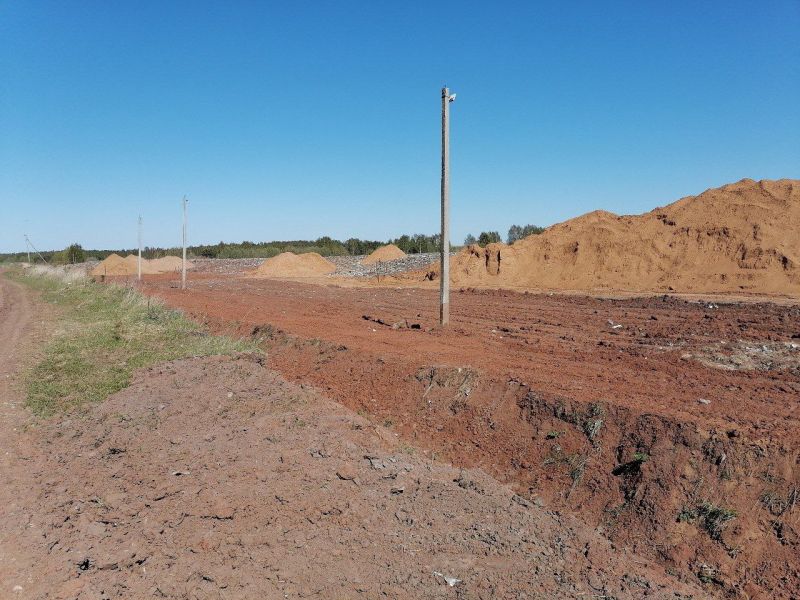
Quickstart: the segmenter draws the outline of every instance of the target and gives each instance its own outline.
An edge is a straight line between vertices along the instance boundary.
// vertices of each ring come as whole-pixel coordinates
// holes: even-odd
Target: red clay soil
[[[323,397],[309,387],[288,383],[265,366],[263,355],[188,359],[138,371],[130,387],[99,403],[45,420],[34,420],[21,404],[24,395],[14,381],[46,310],[18,285],[0,279],[0,333],[4,342],[0,360],[0,397],[4,411],[0,426],[0,458],[4,480],[0,492],[0,598],[80,600],[123,598],[222,599],[374,598],[469,599],[553,598],[688,599],[706,596],[698,582],[683,583],[654,564],[621,549],[576,520],[527,501],[479,470],[461,470],[424,456],[398,439],[395,433]]]
[[[618,300],[461,289],[452,296],[452,326],[444,331],[436,327],[436,292],[418,289],[351,289],[288,282],[234,278],[210,278],[193,281],[190,292],[181,292],[164,280],[148,282],[146,290],[218,329],[256,337],[268,351],[270,365],[292,380],[313,383],[334,400],[388,424],[405,439],[459,465],[482,468],[511,485],[518,493],[579,517],[617,543],[657,561],[687,582],[702,582],[710,595],[793,598],[800,594],[799,488],[800,308],[790,305],[690,301],[666,297]]]

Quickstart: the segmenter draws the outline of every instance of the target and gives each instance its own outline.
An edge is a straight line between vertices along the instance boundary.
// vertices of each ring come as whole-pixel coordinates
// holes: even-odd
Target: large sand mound
[[[386,262],[400,259],[405,257],[406,253],[404,252],[394,244],[390,244],[379,247],[361,261],[361,264],[366,265],[370,265],[379,262]]]
[[[541,234],[528,237],[511,246],[491,244],[484,248],[470,246],[451,259],[451,277],[454,285],[487,285],[503,287],[587,290],[710,292],[744,292],[800,295],[800,180],[755,181],[744,180],[683,199],[639,216],[617,216],[608,212],[596,211],[551,227]],[[430,275],[438,277],[438,267]]]
[[[256,277],[313,277],[326,275],[336,270],[335,265],[318,254],[313,252],[298,254],[290,252],[285,252],[266,260],[249,275]]]

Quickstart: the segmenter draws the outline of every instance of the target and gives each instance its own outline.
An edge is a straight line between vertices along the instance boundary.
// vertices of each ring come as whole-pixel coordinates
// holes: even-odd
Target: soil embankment
[[[618,216],[605,211],[596,211],[547,228],[543,234],[530,236],[511,245],[490,244],[485,248],[471,245],[451,260],[451,277],[454,285],[536,289],[562,289],[601,292],[615,291],[707,293],[722,292],[800,295],[800,180],[755,181],[745,180],[686,198],[639,216]],[[438,277],[437,266],[425,274],[429,279]]]

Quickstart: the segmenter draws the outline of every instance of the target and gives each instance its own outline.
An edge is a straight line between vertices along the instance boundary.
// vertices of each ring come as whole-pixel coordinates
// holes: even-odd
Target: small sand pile
[[[138,274],[138,256],[131,254],[124,258],[125,263],[129,269],[129,273],[124,274]],[[149,265],[150,261],[142,257],[141,264],[141,270],[142,274],[154,274],[158,272]]]
[[[451,278],[455,285],[485,285],[512,288],[629,291],[674,291],[692,293],[723,292],[744,292],[800,295],[800,180],[755,181],[746,179],[739,182],[710,190],[638,216],[619,216],[603,211],[596,211],[551,227],[541,234],[530,236],[512,245],[490,244],[485,248],[470,246],[451,259]],[[438,278],[438,268],[434,268],[427,277]]]
[[[266,260],[249,275],[257,278],[280,277],[290,278],[301,277],[314,277],[328,275],[336,270],[335,265],[318,254],[313,252],[298,254],[290,252],[285,252]]]
[[[386,262],[401,259],[407,256],[405,252],[404,252],[394,244],[390,244],[379,247],[361,261],[361,264],[366,265],[370,265],[379,262]]]
[[[90,275],[97,277],[102,276],[116,276],[137,274],[137,268],[135,260],[132,262],[116,254],[111,254],[97,265],[90,271]],[[143,271],[144,273],[144,264]]]
[[[165,256],[160,258],[149,260],[149,267],[159,273],[174,272],[180,272],[182,269],[182,258],[175,256]],[[187,260],[186,266],[187,270],[194,268],[194,266],[191,261]]]
[[[104,260],[98,264],[90,271],[90,275],[95,277],[104,276],[129,276],[138,274],[138,256],[131,254],[124,258],[116,254],[111,254]],[[142,275],[181,271],[181,258],[170,256],[152,260],[142,259]],[[187,260],[187,269],[193,268],[191,262]]]

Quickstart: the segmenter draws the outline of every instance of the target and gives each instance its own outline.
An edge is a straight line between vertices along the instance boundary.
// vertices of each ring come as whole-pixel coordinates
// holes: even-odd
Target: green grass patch
[[[702,501],[694,507],[683,507],[677,517],[678,522],[698,523],[701,528],[707,531],[711,538],[717,541],[721,541],[723,530],[727,524],[738,516],[735,510],[716,505],[708,501]]]
[[[174,359],[257,350],[253,343],[212,335],[180,313],[129,288],[94,283],[88,280],[73,280],[68,282],[58,276],[34,275],[17,271],[9,273],[10,277],[40,292],[43,299],[59,308],[58,328],[44,349],[40,361],[26,372],[25,381],[28,407],[37,415],[45,416],[90,402],[98,402],[129,385],[134,370]]]

